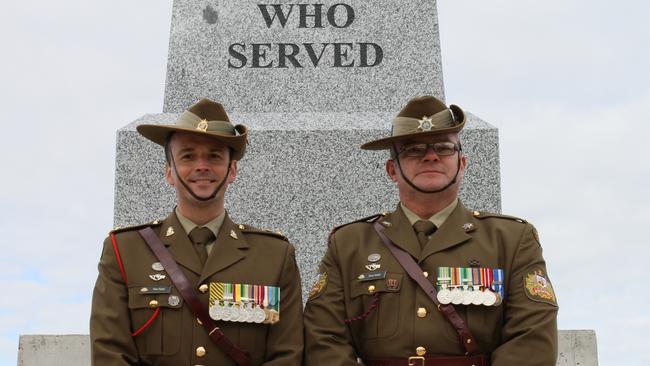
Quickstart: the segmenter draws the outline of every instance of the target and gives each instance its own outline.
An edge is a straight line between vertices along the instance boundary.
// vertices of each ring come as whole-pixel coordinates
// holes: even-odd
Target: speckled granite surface
[[[325,112],[396,111],[412,96],[428,94],[444,98],[441,58],[436,1],[366,0],[325,0],[312,4],[290,5],[294,2],[237,0],[175,0],[173,9],[164,108],[164,112],[180,112],[200,98],[209,97],[222,102],[228,111],[255,112]],[[284,4],[276,9],[271,4]],[[296,54],[294,58],[280,56]]]

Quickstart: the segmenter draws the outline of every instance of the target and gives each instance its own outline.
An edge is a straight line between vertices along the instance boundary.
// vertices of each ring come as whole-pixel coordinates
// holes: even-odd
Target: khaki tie
[[[210,243],[215,240],[215,236],[209,228],[205,227],[197,227],[189,233],[190,240],[191,240],[195,246],[195,249],[200,259],[202,264],[205,264],[208,256],[207,251],[205,245]]]
[[[424,248],[428,242],[429,236],[435,232],[437,228],[431,221],[427,220],[418,220],[413,226],[414,229],[417,235],[418,240],[420,244],[421,248]]]

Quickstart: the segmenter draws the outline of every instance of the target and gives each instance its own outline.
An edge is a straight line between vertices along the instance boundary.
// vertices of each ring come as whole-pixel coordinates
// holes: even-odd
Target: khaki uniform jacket
[[[148,276],[158,273],[167,275],[165,271],[153,271],[152,264],[158,261],[138,233],[137,227],[116,232],[116,240],[128,281],[128,286],[122,277],[110,237],[106,239],[98,268],[99,272],[93,295],[90,328],[92,347],[92,364],[98,366],[127,365],[236,365],[209,338],[207,332],[197,321],[168,276],[156,282]],[[173,212],[165,221],[153,227],[188,279],[198,289],[201,284],[218,282],[280,286],[280,321],[274,325],[218,321],[218,325],[228,338],[251,355],[253,365],[298,365],[302,360],[303,334],[301,284],[293,246],[279,235],[234,224],[226,215],[210,256],[203,267],[193,245]],[[151,300],[156,300],[161,310],[158,316],[148,328],[135,337],[130,336],[151,318],[154,312],[150,305]],[[170,294],[142,294],[142,287],[172,286]],[[208,306],[209,292],[197,291],[201,300]],[[198,346],[207,350],[202,358],[197,355]],[[169,301],[170,295],[177,295],[181,302]],[[174,233],[168,236],[170,226]]]
[[[355,365],[357,356],[363,359],[407,358],[416,355],[416,347],[425,347],[427,354],[463,355],[464,351],[456,332],[442,313],[438,312],[434,304],[409,276],[381,241],[369,222],[358,222],[343,227],[334,232],[320,267],[321,277],[312,290],[305,311],[305,366]],[[526,280],[529,274],[546,274],[545,264],[534,227],[522,220],[503,216],[467,211],[460,203],[444,223],[431,237],[427,245],[421,250],[415,232],[401,209],[378,219],[383,225],[387,236],[397,245],[412,255],[435,286],[438,267],[470,267],[470,261],[480,263],[480,267],[504,269],[505,298],[499,307],[455,305],[455,309],[465,321],[477,340],[481,353],[491,356],[492,366],[534,365],[552,366],[556,364],[557,350],[556,303],[554,297],[550,300],[535,296],[526,290]],[[375,253],[380,254],[381,271],[387,271],[387,278],[370,281],[360,281],[357,276],[368,272],[368,256]],[[363,314],[371,305],[373,296],[368,289],[372,285],[375,293],[379,293],[379,306],[365,318],[346,324],[344,320]],[[423,317],[417,316],[418,308],[424,308],[427,314]],[[552,290],[548,281],[546,289]]]

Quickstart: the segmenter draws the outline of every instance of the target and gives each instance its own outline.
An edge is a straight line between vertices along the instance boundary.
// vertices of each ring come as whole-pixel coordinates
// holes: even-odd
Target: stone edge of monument
[[[17,358],[19,366],[40,366],[46,364],[50,366],[86,366],[90,364],[90,340],[88,335],[20,335]],[[598,366],[597,341],[595,330],[560,330],[558,335],[559,341],[559,353],[556,366]],[[54,364],[50,360],[56,360],[61,362]]]

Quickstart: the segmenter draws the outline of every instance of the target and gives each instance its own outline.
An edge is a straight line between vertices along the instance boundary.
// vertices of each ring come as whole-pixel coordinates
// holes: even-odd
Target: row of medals
[[[439,267],[437,283],[439,291],[436,297],[441,304],[499,306],[503,300],[503,288],[502,284],[503,278],[503,270],[498,268],[454,267]]]
[[[209,310],[209,314],[211,318],[217,321],[225,321],[238,322],[275,324],[279,319],[279,312],[274,309],[263,308],[257,304],[244,302],[242,303],[234,303],[227,301],[222,301],[211,306]]]
[[[502,301],[501,293],[495,292],[488,288],[482,288],[475,286],[471,287],[467,286],[461,286],[449,288],[446,285],[442,285],[437,294],[437,298],[440,303],[445,305],[449,304],[460,305],[473,305],[496,306],[500,305]]]

